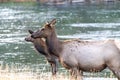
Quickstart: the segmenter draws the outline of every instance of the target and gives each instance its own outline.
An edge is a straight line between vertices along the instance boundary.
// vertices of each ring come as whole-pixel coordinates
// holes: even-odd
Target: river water
[[[33,3],[0,3],[0,63],[1,65],[6,64],[10,65],[12,64],[25,65],[34,66],[39,65],[39,67],[44,65],[46,64],[46,60],[45,59],[42,55],[36,54],[32,44],[25,41],[24,38],[29,35],[28,31],[29,29],[34,30],[36,30],[42,27],[46,21],[49,21],[55,18],[57,19],[56,30],[57,30],[57,34],[60,39],[64,39],[79,38],[87,40],[88,39],[94,40],[98,40],[110,38],[115,38],[119,39],[120,37],[120,4],[109,4],[103,5],[105,4],[99,5],[81,5],[77,4],[69,5],[56,6],[44,5],[40,5]]]

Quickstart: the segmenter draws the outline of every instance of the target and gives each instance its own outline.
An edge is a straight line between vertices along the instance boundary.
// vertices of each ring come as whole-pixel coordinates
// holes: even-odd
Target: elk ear
[[[47,21],[46,24],[47,25],[50,23]]]
[[[28,30],[28,31],[30,34],[35,33],[31,30]]]
[[[49,23],[51,26],[55,25],[56,21],[56,19],[54,19]]]

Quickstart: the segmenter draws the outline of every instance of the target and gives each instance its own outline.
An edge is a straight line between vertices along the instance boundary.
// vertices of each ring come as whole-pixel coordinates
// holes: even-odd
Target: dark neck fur
[[[38,39],[39,40],[35,40],[33,43],[36,50],[43,55],[45,55],[45,57],[48,53],[46,49],[46,46],[43,46],[46,44],[44,42]]]
[[[62,50],[62,49],[61,45],[62,47],[61,43],[57,37],[56,33],[55,32],[54,30],[51,35],[52,36],[47,37],[46,39],[46,43],[48,47],[50,52],[56,56],[59,57],[61,55],[59,54]]]

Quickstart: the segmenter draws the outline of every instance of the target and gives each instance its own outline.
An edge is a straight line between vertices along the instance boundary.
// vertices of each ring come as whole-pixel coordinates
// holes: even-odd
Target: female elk
[[[79,75],[81,76],[80,72],[79,71],[97,71],[101,71],[107,67],[115,74],[118,79],[119,80],[120,80],[120,45],[115,41],[117,40],[113,40],[97,41],[83,41],[78,39],[65,41],[60,41],[57,37],[55,29],[55,25],[56,21],[54,18],[50,23],[46,24],[45,25],[42,29],[35,32],[30,36],[36,39],[37,38],[44,38],[46,39],[46,43],[48,48],[50,52],[51,53],[59,57],[61,64],[68,69],[72,70],[77,77],[79,78],[78,74]],[[119,40],[118,42],[120,42]]]
[[[52,68],[52,75],[56,75],[57,69],[57,57],[51,54],[50,55],[47,47],[47,46],[45,42],[42,38],[35,39],[31,37],[31,35],[27,37],[24,39],[28,42],[32,42],[37,52],[45,56],[47,60],[50,64]],[[30,30],[29,29],[29,33],[31,34],[34,32]]]

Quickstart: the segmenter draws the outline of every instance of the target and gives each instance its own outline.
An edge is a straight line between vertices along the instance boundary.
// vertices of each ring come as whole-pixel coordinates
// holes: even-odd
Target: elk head
[[[46,38],[52,34],[55,30],[55,27],[56,19],[54,19],[50,22],[45,23],[45,24],[42,29],[37,30],[36,32],[32,33],[31,37],[34,38]]]

